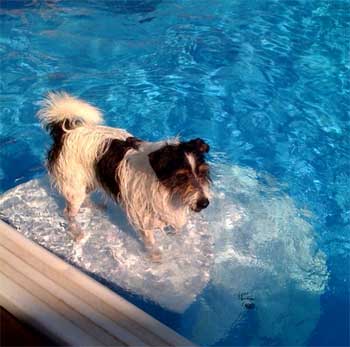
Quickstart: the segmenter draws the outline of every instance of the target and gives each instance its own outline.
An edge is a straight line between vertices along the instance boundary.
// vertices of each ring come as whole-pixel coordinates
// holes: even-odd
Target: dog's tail
[[[64,131],[70,130],[78,126],[85,124],[95,125],[102,122],[102,116],[100,111],[95,107],[84,101],[63,92],[57,93],[50,92],[47,96],[41,103],[41,108],[37,114],[40,121],[47,129],[51,129],[58,125]]]

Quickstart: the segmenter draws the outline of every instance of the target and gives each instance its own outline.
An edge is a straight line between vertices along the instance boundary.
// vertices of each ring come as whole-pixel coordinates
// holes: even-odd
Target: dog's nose
[[[197,203],[197,210],[199,211],[206,208],[209,204],[209,200],[206,198],[202,198],[198,200]]]

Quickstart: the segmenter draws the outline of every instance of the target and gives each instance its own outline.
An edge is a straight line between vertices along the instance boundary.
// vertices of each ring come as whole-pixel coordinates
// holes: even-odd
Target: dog
[[[170,228],[176,231],[181,230],[186,223],[191,212],[199,212],[209,205],[211,181],[208,162],[204,159],[209,150],[209,145],[203,140],[198,138],[187,141],[181,141],[177,138],[156,142],[142,141],[125,130],[102,125],[102,116],[100,110],[88,103],[66,93],[50,93],[43,101],[37,115],[42,124],[50,132],[53,142],[47,156],[47,167],[51,181],[66,202],[65,213],[72,224],[83,202],[90,193],[97,189],[101,190],[123,207],[131,225],[141,233],[146,248],[151,248],[155,245],[154,230]]]

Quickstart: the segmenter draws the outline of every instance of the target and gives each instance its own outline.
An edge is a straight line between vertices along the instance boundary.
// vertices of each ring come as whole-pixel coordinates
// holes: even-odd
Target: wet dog
[[[125,130],[103,126],[101,112],[92,105],[65,93],[50,93],[42,102],[42,107],[38,113],[38,117],[49,132],[53,140],[52,146],[48,153],[47,164],[50,177],[54,185],[66,201],[66,214],[70,222],[74,222],[75,217],[88,194],[97,189],[102,190],[123,207],[130,222],[142,234],[146,247],[151,248],[155,245],[154,230],[170,227],[178,231],[185,225],[191,211],[199,212],[209,205],[210,187],[209,165],[205,160],[205,155],[209,150],[209,145],[199,138],[185,142],[175,139],[156,142],[149,142],[138,139]]]

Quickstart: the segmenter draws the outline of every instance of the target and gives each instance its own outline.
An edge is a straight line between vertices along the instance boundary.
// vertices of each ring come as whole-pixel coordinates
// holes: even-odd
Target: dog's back
[[[42,107],[38,113],[38,117],[49,132],[53,140],[53,143],[48,153],[47,164],[51,179],[56,187],[67,200],[73,200],[78,196],[83,196],[89,191],[95,189],[98,184],[95,168],[95,164],[108,148],[110,143],[115,139],[123,141],[131,135],[125,130],[107,127],[99,125],[102,121],[101,112],[93,106],[81,100],[64,93],[50,93],[46,99],[42,102]]]

